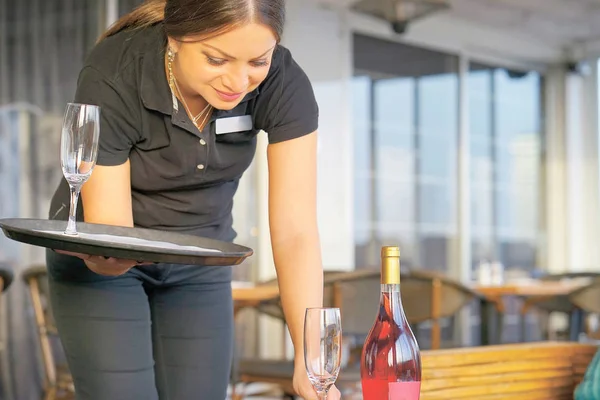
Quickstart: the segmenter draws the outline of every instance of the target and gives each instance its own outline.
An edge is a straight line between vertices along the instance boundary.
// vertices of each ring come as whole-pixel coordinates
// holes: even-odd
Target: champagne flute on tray
[[[100,107],[93,105],[86,104],[68,103],[65,112],[62,129],[60,153],[62,172],[70,187],[70,210],[65,235],[78,235],[76,227],[76,217],[78,201],[81,188],[89,178],[96,163],[98,149],[100,116]]]

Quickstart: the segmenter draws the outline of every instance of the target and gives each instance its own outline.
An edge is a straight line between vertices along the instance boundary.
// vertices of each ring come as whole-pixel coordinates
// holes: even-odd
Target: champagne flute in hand
[[[96,163],[98,147],[100,116],[100,107],[92,105],[68,103],[64,116],[61,139],[61,149],[60,153],[62,172],[70,187],[70,209],[68,223],[64,233],[68,235],[77,235],[76,222],[77,205],[81,188],[90,176]]]
[[[309,379],[321,400],[327,399],[327,394],[330,388],[335,382],[339,374],[341,358],[341,347],[342,333],[340,313],[339,308],[308,308],[305,313],[304,330],[304,352],[306,369]]]

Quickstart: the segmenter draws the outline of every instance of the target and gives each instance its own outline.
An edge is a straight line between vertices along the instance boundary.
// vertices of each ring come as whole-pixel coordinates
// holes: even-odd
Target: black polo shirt
[[[97,164],[105,166],[120,165],[130,158],[134,226],[154,229],[179,231],[227,241],[235,239],[232,223],[233,198],[242,175],[250,165],[256,150],[256,137],[260,130],[267,132],[269,142],[274,143],[296,138],[316,131],[318,123],[318,108],[309,79],[283,45],[276,48],[267,78],[256,90],[248,94],[238,106],[229,111],[215,110],[209,122],[201,132],[194,126],[180,102],[175,111],[164,68],[164,53],[167,40],[161,23],[151,27],[134,31],[124,31],[104,40],[94,48],[85,63],[79,77],[75,102],[92,104],[101,106],[100,137]],[[54,195],[50,211],[50,219],[68,219],[69,190],[67,183],[63,180]],[[240,132],[240,120],[249,121],[253,122]],[[79,201],[78,219],[83,220],[82,201]],[[237,123],[220,125],[223,121],[237,121]]]

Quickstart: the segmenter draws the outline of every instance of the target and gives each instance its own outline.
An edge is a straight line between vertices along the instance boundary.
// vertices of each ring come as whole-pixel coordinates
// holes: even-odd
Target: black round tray
[[[0,219],[0,225],[6,237],[19,242],[52,249],[109,257],[134,260],[142,262],[167,263],[215,266],[226,266],[237,265],[253,253],[252,249],[232,243],[174,232],[140,228],[135,228],[77,222],[78,237],[64,234],[67,222],[59,220],[29,219],[15,218],[12,219]]]

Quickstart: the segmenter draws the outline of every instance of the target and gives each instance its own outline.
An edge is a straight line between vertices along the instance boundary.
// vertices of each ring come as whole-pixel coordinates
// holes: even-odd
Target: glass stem
[[[319,400],[327,400],[327,392],[326,390],[322,390],[317,392]]]
[[[70,206],[68,222],[67,227],[65,231],[65,234],[73,235],[77,235],[76,224],[76,217],[78,201],[80,190],[80,185],[70,185]]]

